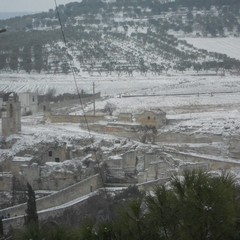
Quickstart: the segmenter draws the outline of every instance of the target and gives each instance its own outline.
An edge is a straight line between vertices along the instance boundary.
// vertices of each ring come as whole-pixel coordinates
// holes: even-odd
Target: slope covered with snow
[[[240,60],[240,37],[235,37],[215,38],[189,38],[187,37],[182,39],[186,40],[189,43],[196,47],[200,49],[204,49],[211,52],[215,52],[225,54],[230,57]]]

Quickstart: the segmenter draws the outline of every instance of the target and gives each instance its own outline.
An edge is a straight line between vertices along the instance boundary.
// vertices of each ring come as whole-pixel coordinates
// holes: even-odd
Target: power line
[[[87,129],[90,137],[92,140],[92,135],[90,131],[90,129],[86,115],[83,105],[83,104],[80,92],[77,84],[76,75],[74,69],[74,64],[73,60],[70,55],[69,52],[69,48],[67,44],[67,42],[64,31],[63,26],[60,15],[57,3],[57,0],[54,0],[57,14],[59,22],[61,29],[61,33],[63,38],[64,44],[66,48],[67,52],[67,56],[69,61],[70,67],[74,80],[75,87],[77,91],[77,93],[79,100],[83,113],[84,119],[87,126]]]
[[[58,19],[60,26],[63,39],[67,51],[67,55],[69,62],[71,71],[73,76],[76,89],[80,104],[82,109],[85,122],[87,127],[87,131],[88,131],[94,156],[95,157],[101,179],[108,204],[109,212],[110,212],[110,216],[112,219],[112,215],[110,209],[110,200],[105,187],[104,184],[104,177],[102,172],[100,168],[100,162],[98,158],[97,151],[94,146],[94,142],[93,137],[91,133],[89,125],[86,114],[84,109],[82,100],[79,89],[77,84],[76,75],[74,69],[74,63],[69,53],[69,49],[64,31],[62,22],[58,7],[57,0],[54,0]]]

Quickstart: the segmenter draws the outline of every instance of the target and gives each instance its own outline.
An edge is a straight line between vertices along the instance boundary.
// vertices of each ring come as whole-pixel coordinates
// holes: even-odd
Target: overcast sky
[[[55,4],[54,0],[0,0],[0,12],[36,12],[47,11],[51,8],[53,9],[55,8]],[[71,2],[81,2],[81,0],[57,0],[57,5],[64,4]]]

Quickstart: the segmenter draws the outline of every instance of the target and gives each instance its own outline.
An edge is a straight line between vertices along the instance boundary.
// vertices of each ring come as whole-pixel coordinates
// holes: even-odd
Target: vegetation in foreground
[[[227,174],[223,174],[219,177],[214,177],[202,172],[186,172],[183,177],[173,177],[168,186],[157,186],[151,195],[136,194],[136,188],[127,189],[127,194],[122,193],[123,199],[119,200],[119,196],[115,197],[115,207],[110,210],[109,218],[102,220],[92,218],[88,220],[80,227],[76,228],[51,224],[46,224],[43,226],[29,225],[25,227],[21,231],[15,232],[13,239],[24,240],[30,239],[35,240],[53,240],[57,239],[72,240],[117,240],[123,239],[140,240],[155,239],[163,240],[167,239],[172,240],[225,240],[230,239],[235,240],[240,239],[240,206],[239,201],[240,193],[239,188],[232,177]],[[134,195],[128,194],[135,191]]]

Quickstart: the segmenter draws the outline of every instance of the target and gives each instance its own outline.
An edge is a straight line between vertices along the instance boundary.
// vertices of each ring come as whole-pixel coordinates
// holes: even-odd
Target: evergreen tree
[[[147,197],[146,201],[148,208],[147,218],[152,229],[152,230],[156,235],[155,239],[174,239],[183,240],[208,239],[213,240],[217,239],[221,240],[232,239],[238,239],[238,230],[239,208],[238,200],[239,193],[232,178],[228,175],[224,174],[220,177],[216,178],[210,176],[206,173],[200,172],[186,172],[183,177],[175,176],[171,183],[171,190],[168,190],[164,187],[157,187],[154,193],[154,196]]]
[[[26,45],[23,49],[22,54],[22,60],[21,65],[24,70],[29,73],[30,73],[30,72],[32,69],[32,62],[31,51],[31,47]]]
[[[38,225],[38,218],[36,204],[35,193],[30,184],[28,183],[27,182],[28,196],[27,205],[25,221],[25,225]]]
[[[4,234],[3,230],[3,226],[2,217],[0,217],[0,237]]]
[[[7,55],[3,53],[0,53],[0,70],[5,69],[7,66]]]
[[[38,45],[34,45],[33,49],[34,55],[34,68],[36,71],[40,73],[43,68],[43,60],[42,45],[40,44],[36,44]]]
[[[68,63],[66,62],[65,62],[61,64],[62,73],[67,74],[70,72],[70,67]]]
[[[19,53],[19,49],[18,47],[14,47],[12,50],[11,54],[10,55],[10,59],[9,66],[13,71],[17,71],[18,69],[18,63]]]

